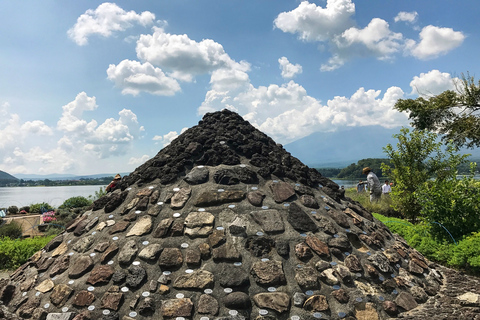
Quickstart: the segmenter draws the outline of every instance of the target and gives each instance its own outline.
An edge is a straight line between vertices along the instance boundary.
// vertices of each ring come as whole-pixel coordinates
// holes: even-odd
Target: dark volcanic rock
[[[288,213],[287,220],[292,226],[296,230],[300,232],[310,231],[315,232],[318,228],[315,223],[296,203],[292,203],[289,207],[289,211]]]
[[[233,112],[226,110],[205,115],[199,124],[184,132],[156,155],[120,181],[116,189],[97,200],[88,211],[82,212],[66,230],[14,272],[9,279],[0,280],[0,318],[12,319],[53,320],[102,320],[167,319],[266,320],[298,318],[307,320],[320,317],[330,319],[387,320],[389,315],[407,319],[473,319],[480,314],[479,297],[480,281],[472,280],[457,287],[449,277],[447,285],[433,264],[408,245],[357,203],[347,198],[335,183],[303,164],[270,138]],[[467,279],[464,274],[455,278]]]
[[[201,184],[207,182],[209,178],[209,172],[207,168],[203,167],[195,167],[185,176],[184,180],[190,184],[193,185]]]

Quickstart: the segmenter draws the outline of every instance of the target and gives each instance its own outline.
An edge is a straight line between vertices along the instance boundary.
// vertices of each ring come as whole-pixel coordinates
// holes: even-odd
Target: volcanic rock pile
[[[442,277],[423,256],[391,232],[358,204],[345,197],[337,185],[306,166],[235,113],[225,110],[206,115],[198,125],[185,132],[155,156],[122,180],[117,190],[101,198],[61,234],[11,275],[10,279],[0,282],[0,298],[10,311],[25,319],[71,320],[92,319],[112,320],[159,319],[192,319],[196,320],[221,319],[385,319],[414,308],[436,293],[442,282]]]

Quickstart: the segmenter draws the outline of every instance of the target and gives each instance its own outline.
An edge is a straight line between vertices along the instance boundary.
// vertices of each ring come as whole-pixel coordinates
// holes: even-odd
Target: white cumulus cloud
[[[117,65],[111,64],[107,70],[108,79],[113,81],[117,87],[122,88],[122,94],[129,94],[137,96],[141,91],[156,95],[170,96],[181,90],[180,86],[177,80],[168,76],[159,68],[157,68],[148,62],[142,64],[139,62],[126,59],[122,61]]]
[[[447,90],[455,90],[455,83],[460,80],[457,78],[452,78],[449,73],[443,73],[438,70],[432,70],[426,73],[422,73],[418,76],[415,76],[410,83],[412,90],[411,94],[417,94],[421,96],[432,96],[437,95]]]
[[[418,18],[418,14],[416,11],[410,12],[400,11],[394,19],[395,22],[399,22],[401,21],[410,23],[414,23],[417,19]]]
[[[136,50],[138,58],[170,72],[171,75],[185,81],[191,81],[195,75],[206,74],[218,69],[226,68],[235,63],[224,50],[222,45],[210,39],[205,39],[199,42],[191,39],[185,34],[181,35],[165,33],[162,28],[154,27],[154,34],[142,35],[137,42]]]
[[[105,2],[99,5],[95,10],[89,9],[77,19],[76,24],[67,32],[69,37],[79,45],[87,45],[89,36],[96,34],[106,37],[110,37],[114,31],[123,31],[131,27],[135,24],[139,24],[145,26],[152,24],[155,19],[155,15],[149,11],[145,11],[139,14],[134,11],[126,11],[114,3]]]
[[[187,130],[189,129],[186,127],[181,130],[180,134],[176,131],[171,131],[164,135],[155,135],[152,139],[153,141],[160,142],[164,145],[162,146],[165,147],[171,143],[174,140],[181,134]]]
[[[297,34],[300,40],[321,43],[318,48],[325,48],[330,51],[331,55],[326,62],[321,63],[320,71],[332,71],[339,68],[352,59],[360,57],[374,57],[380,60],[391,60],[402,52],[422,60],[433,58],[446,53],[461,45],[465,37],[462,32],[456,31],[450,28],[444,28],[432,26],[425,27],[420,33],[420,42],[407,38],[401,33],[392,31],[387,21],[377,17],[372,19],[366,27],[358,27],[353,19],[355,12],[355,6],[351,0],[327,0],[325,8],[307,1],[303,1],[292,11],[280,13],[274,21],[275,27],[287,33]],[[395,22],[402,21],[410,23],[415,23],[418,17],[418,12],[401,12],[394,18]]]
[[[459,31],[455,31],[451,28],[443,28],[430,25],[425,27],[424,27],[420,33],[420,42],[416,43],[413,39],[409,42],[406,51],[413,56],[419,59],[424,60],[431,59],[441,55],[445,54],[461,45],[465,39],[465,35]]]
[[[298,74],[302,73],[302,66],[298,64],[293,65],[295,64],[290,63],[288,59],[285,57],[280,57],[282,58],[278,59],[280,70],[281,68],[281,74],[283,78],[292,78],[296,76]]]
[[[357,126],[380,125],[386,127],[393,127],[408,124],[406,116],[391,109],[398,98],[402,98],[404,94],[399,87],[390,87],[381,98],[381,90],[366,90],[361,88],[350,97],[335,97],[324,105],[317,99],[308,95],[304,87],[293,81],[280,85],[274,85],[254,87],[250,83],[244,91],[220,92],[211,89],[206,95],[205,100],[198,110],[200,114],[225,108],[235,110],[259,129],[268,134],[281,143],[287,143],[298,139],[317,131],[331,131],[344,126]]]
[[[146,162],[146,161],[150,159],[150,156],[146,155],[144,155],[138,158],[132,157],[131,157],[128,162],[129,165],[140,165]]]
[[[274,22],[275,27],[285,32],[293,33],[298,35],[300,39],[308,41],[326,41],[341,33],[354,24],[351,18],[355,12],[355,4],[350,0],[328,0],[325,9],[307,1],[302,1],[298,7],[292,11],[280,13],[277,17]]]

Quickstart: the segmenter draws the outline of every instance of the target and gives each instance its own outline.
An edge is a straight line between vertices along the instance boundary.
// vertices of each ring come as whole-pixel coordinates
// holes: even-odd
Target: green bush
[[[44,203],[40,203],[32,204],[30,206],[30,213],[42,213],[44,212],[53,210],[55,208],[51,207],[48,203],[42,202]]]
[[[20,225],[14,221],[11,221],[9,224],[5,224],[1,226],[0,227],[0,238],[5,237],[7,237],[11,239],[16,239],[21,237],[22,235],[22,229]]]
[[[58,208],[70,208],[68,209],[75,208],[79,208],[91,205],[92,203],[92,201],[82,196],[78,196],[76,197],[72,197],[64,201],[62,205]]]
[[[455,243],[451,238],[448,240],[439,240],[432,235],[432,225],[424,222],[413,224],[405,220],[382,216],[374,213],[374,217],[386,224],[393,233],[397,233],[405,239],[409,245],[416,249],[429,259],[450,267],[464,270],[475,275],[480,275],[480,232],[477,232],[460,240]]]
[[[21,240],[12,240],[8,238],[0,238],[0,266],[5,269],[15,269],[26,262],[34,253],[43,248],[46,244],[52,240],[54,236],[44,237],[29,238]]]
[[[475,273],[480,273],[480,232],[476,232],[460,241],[453,251],[453,253],[448,261],[449,265],[459,268],[464,268]]]
[[[9,206],[7,210],[8,212],[8,213],[13,215],[18,213],[19,211],[18,207],[16,206],[10,206],[10,208]]]
[[[471,175],[458,180],[456,177],[449,179],[430,181],[419,189],[417,196],[422,205],[421,215],[423,219],[432,224],[432,232],[435,237],[441,239],[447,239],[450,237],[443,227],[436,223],[441,223],[452,235],[456,239],[460,239],[464,236],[480,230],[480,184]]]

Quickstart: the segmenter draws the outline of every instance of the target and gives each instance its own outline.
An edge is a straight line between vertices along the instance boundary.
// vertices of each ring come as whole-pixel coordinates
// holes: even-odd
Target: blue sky
[[[112,2],[80,1],[0,1],[0,170],[13,174],[22,173],[48,174],[53,173],[89,174],[131,171],[154,155],[185,129],[197,124],[205,112],[230,108],[280,143],[286,144],[319,131],[335,131],[342,127],[378,125],[393,128],[408,124],[408,117],[391,109],[397,99],[436,94],[454,87],[455,80],[463,73],[479,76],[480,26],[477,17],[479,5],[477,0],[448,1],[444,0],[402,1],[367,0],[287,1],[270,0],[214,1],[197,0],[147,1],[138,0]]]

